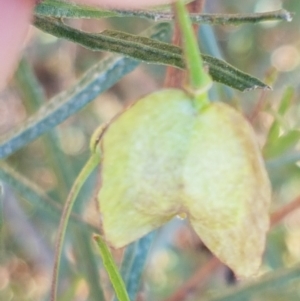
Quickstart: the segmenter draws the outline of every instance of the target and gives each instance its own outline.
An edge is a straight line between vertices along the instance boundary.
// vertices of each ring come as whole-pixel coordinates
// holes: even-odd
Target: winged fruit
[[[255,275],[260,265],[265,243],[265,238],[269,225],[269,217],[268,213],[271,196],[270,185],[255,135],[250,125],[240,113],[224,103],[212,103],[199,110],[195,107],[195,101],[183,90],[169,89],[149,95],[138,101],[112,121],[104,131],[100,144],[102,155],[102,166],[101,170],[102,186],[99,193],[99,201],[105,238],[112,247],[119,248],[126,245],[165,223],[178,214],[185,214],[196,232],[209,249],[222,261],[235,271],[238,276],[244,277]]]

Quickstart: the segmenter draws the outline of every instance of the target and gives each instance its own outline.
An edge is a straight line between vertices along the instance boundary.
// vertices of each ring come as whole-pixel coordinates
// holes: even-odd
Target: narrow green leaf
[[[69,117],[76,113],[99,95],[110,87],[126,74],[133,70],[137,67],[138,62],[134,60],[126,58],[112,56],[103,60],[93,67],[75,84],[69,89],[56,96],[44,105],[34,114],[22,124],[11,131],[0,140],[0,158],[5,158],[11,154],[61,123]]]
[[[198,32],[198,38],[201,42],[202,50],[202,52],[219,59],[223,59],[223,55],[219,45],[217,41],[217,39],[214,28],[212,26],[202,25],[204,26],[200,26],[200,30]],[[228,102],[232,101],[233,97],[234,91],[227,86],[223,85],[218,87],[217,85],[213,85],[209,93],[211,99],[217,99],[222,97],[223,102]]]
[[[294,88],[292,87],[288,87],[285,91],[283,96],[280,102],[279,108],[274,117],[274,120],[270,128],[263,151],[266,157],[268,156],[270,151],[277,142],[278,139],[280,134],[280,129],[282,126],[282,119],[291,106],[293,95],[294,97]]]
[[[223,25],[239,25],[249,23],[256,23],[268,21],[286,21],[291,22],[293,14],[283,9],[279,9],[281,10],[267,12],[263,13],[238,14],[191,14],[191,18],[192,22],[200,24]]]
[[[288,151],[292,150],[293,147],[299,142],[300,138],[300,131],[298,130],[292,130],[287,133],[277,138],[277,140],[273,142],[270,146],[264,149],[264,155],[268,158],[279,156]]]
[[[36,17],[35,22],[35,26],[46,32],[61,38],[65,38],[81,45],[86,48],[96,51],[108,51],[121,54],[149,63],[165,65],[169,65],[180,68],[184,68],[184,61],[182,57],[182,52],[181,48],[165,43],[151,39],[122,32],[110,31],[105,31],[100,34],[92,34],[83,32],[72,28],[64,24],[57,20],[50,19],[43,17]],[[241,91],[251,90],[256,88],[269,89],[271,88],[256,78],[249,75],[241,71],[227,63],[211,56],[203,55],[202,57],[205,64],[208,68],[213,80],[224,84]],[[161,24],[161,26],[168,27],[168,24]]]
[[[278,113],[282,116],[284,116],[289,109],[290,109],[292,102],[293,97],[295,93],[295,88],[293,87],[287,87],[285,91],[279,106]]]
[[[133,70],[138,64],[138,62],[133,60],[116,57],[109,57],[90,69],[83,77],[83,78],[72,87],[66,91],[60,94],[44,105],[37,113],[33,115],[18,127],[10,132],[0,140],[0,158],[5,158],[14,152],[32,141],[49,130],[50,130],[65,120],[70,116],[76,113],[95,98],[98,95],[110,87],[124,75]]]
[[[100,94],[107,90],[117,82],[124,76],[135,69],[139,64],[138,60],[116,56],[111,56],[103,60],[86,72],[80,80],[69,89],[56,96],[44,105],[33,115],[18,127],[14,129],[6,135],[0,139],[0,159],[6,157],[64,121],[69,117],[76,113],[93,100]],[[168,28],[158,25],[146,31],[145,34],[149,34],[152,38],[165,39],[168,32]]]
[[[78,225],[78,227],[75,227],[76,241],[74,242],[74,246],[75,252],[78,257],[77,266],[80,272],[85,278],[88,284],[90,293],[89,294],[89,301],[105,301],[105,299],[101,285],[100,274],[99,264],[97,264],[98,258],[98,254],[95,254],[94,250],[94,246],[90,238],[90,232],[84,229]]]
[[[270,128],[266,141],[263,151],[264,154],[269,151],[266,149],[268,149],[272,148],[272,145],[276,142],[279,137],[280,133],[280,120],[279,122],[278,118],[275,118]]]
[[[126,247],[123,258],[120,270],[120,273],[125,283],[128,294],[131,300],[136,300],[136,296],[138,292],[140,285],[141,280],[145,265],[155,233],[156,232],[152,232],[147,235],[139,240],[132,243]],[[117,301],[116,295],[113,300]]]
[[[84,6],[55,0],[45,0],[35,7],[35,14],[42,16],[61,18],[93,18],[116,17],[137,17],[144,18],[156,21],[173,21],[175,18],[173,13],[169,11],[161,11],[153,10],[145,11],[137,10],[133,11],[109,10],[102,10],[97,8]],[[267,21],[291,21],[292,17],[291,13],[282,9],[280,10],[262,13],[242,14],[190,14],[191,20],[194,23],[204,24],[223,25],[229,24],[234,25],[238,25],[246,23],[255,23]]]
[[[72,210],[74,204],[79,193],[79,192],[86,181],[93,171],[98,165],[100,161],[100,154],[96,153],[93,153],[85,165],[80,172],[75,181],[69,194],[64,206],[59,225],[56,244],[53,271],[51,285],[51,298],[50,296],[51,301],[56,301],[57,299],[58,276],[64,240],[69,220]]]
[[[120,54],[150,63],[153,63],[167,65],[172,65],[183,68],[184,64],[181,57],[181,51],[179,47],[175,53],[172,52],[174,49],[172,45],[165,43],[155,41],[155,40],[122,32],[109,31],[109,30],[99,34],[89,33],[78,30],[66,25],[59,20],[36,16],[34,24],[36,27],[59,38],[65,38],[84,47],[94,51],[107,51]],[[169,30],[170,28],[169,24],[160,23],[157,27],[164,31]]]
[[[126,290],[125,285],[116,265],[108,247],[104,241],[99,235],[95,235],[94,238],[96,242],[100,252],[104,266],[107,272],[114,289],[117,297],[119,301],[130,301],[128,294]]]
[[[230,290],[218,297],[216,297],[205,299],[205,301],[248,301],[256,299],[260,295],[266,291],[269,290],[279,289],[283,290],[285,286],[296,280],[299,281],[300,273],[300,265],[296,265],[295,267],[281,270],[277,270],[259,278],[254,282],[245,284],[234,288]]]
[[[243,91],[248,91],[256,89],[262,89],[269,90],[272,88],[267,85],[258,79],[248,74],[243,72],[224,61],[207,55],[203,55],[204,64],[205,62],[209,68],[209,72],[212,77],[214,81],[221,83],[238,90]]]

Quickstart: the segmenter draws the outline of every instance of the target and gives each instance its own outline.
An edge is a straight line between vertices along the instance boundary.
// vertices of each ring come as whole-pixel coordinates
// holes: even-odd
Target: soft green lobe
[[[136,103],[117,118],[109,127],[102,140],[102,149],[105,153],[102,163],[102,187],[99,193],[100,209],[102,214],[104,231],[108,241],[115,247],[121,247],[135,240],[163,224],[181,210],[180,182],[183,162],[187,150],[189,138],[193,125],[190,121],[195,112],[191,100],[182,90],[167,90],[149,95]]]
[[[265,242],[265,237],[268,226],[268,211],[270,200],[270,185],[252,129],[242,115],[225,104],[217,103],[210,104],[201,111],[194,107],[194,102],[182,90],[165,90],[150,95],[140,100],[114,120],[105,131],[101,143],[103,155],[102,168],[102,186],[99,193],[100,210],[102,215],[105,238],[114,248],[122,247],[163,224],[177,214],[186,213],[193,227],[209,249],[240,276],[250,276],[256,272],[260,264]]]
[[[240,276],[251,276],[257,271],[261,263],[262,254],[264,250],[266,233],[269,227],[269,216],[268,212],[271,198],[270,184],[252,128],[241,114],[227,105],[219,103],[210,106],[201,117],[196,120],[189,148],[184,166],[183,178],[185,189],[185,205],[189,210],[191,223],[197,233],[209,249],[220,259],[228,265]]]

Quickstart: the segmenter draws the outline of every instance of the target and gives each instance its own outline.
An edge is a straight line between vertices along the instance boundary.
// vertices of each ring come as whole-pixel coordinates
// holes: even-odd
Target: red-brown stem
[[[267,91],[262,91],[260,95],[256,105],[255,106],[253,112],[251,112],[249,117],[248,118],[249,122],[252,124],[254,124],[254,122],[257,117],[262,110],[265,105],[266,95],[267,95]]]
[[[169,66],[168,65],[166,72],[164,86],[166,88],[179,88],[183,86],[185,82],[186,78],[186,71],[176,68]],[[202,10],[204,6],[204,0],[197,0],[190,3],[187,5],[188,11],[191,13],[200,13]],[[175,21],[173,34],[172,39],[172,44],[178,46],[182,45],[181,44],[181,40],[180,31],[178,25],[179,24]],[[193,25],[195,35],[197,35],[199,26],[198,27],[198,23]],[[173,10],[175,13],[174,7],[173,5]]]
[[[185,78],[185,71],[171,66],[168,66],[166,70],[165,80],[164,85],[165,88],[176,88],[181,87],[183,83],[183,79]],[[177,22],[175,22],[174,27],[172,39],[171,43],[176,46],[178,46],[181,44],[180,31]]]
[[[299,196],[296,198],[291,202],[282,207],[272,214],[271,217],[270,222],[272,228],[274,226],[283,220],[284,218],[295,210],[299,208],[300,208],[300,196]]]

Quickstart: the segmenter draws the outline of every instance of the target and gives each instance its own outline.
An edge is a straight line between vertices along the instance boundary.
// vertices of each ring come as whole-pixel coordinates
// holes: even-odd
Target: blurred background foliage
[[[89,155],[89,139],[94,130],[101,124],[108,121],[136,99],[163,86],[166,67],[140,64],[137,68],[57,127],[11,155],[0,163],[0,183],[2,187],[0,207],[0,300],[32,301],[48,299],[56,233],[62,207],[73,182]],[[300,110],[299,100],[300,64],[300,8],[298,0],[260,0],[254,1],[208,0],[204,10],[209,13],[244,13],[268,11],[284,8],[294,13],[293,22],[268,22],[235,26],[214,26],[202,25],[199,31],[203,52],[223,59],[240,69],[261,79],[272,87],[273,91],[255,90],[243,93],[215,83],[211,99],[229,102],[240,108],[249,119],[255,128],[264,153],[268,170],[273,186],[273,200],[271,212],[279,212],[287,204],[300,203],[300,146],[299,142]],[[113,251],[119,266],[124,258],[121,271],[126,283],[130,287],[132,299],[176,301],[183,300],[273,300],[300,300],[300,212],[295,205],[293,211],[282,220],[276,219],[270,231],[260,279],[248,281],[237,281],[231,271],[214,259],[185,221],[174,220],[159,230],[154,235],[128,247],[127,251],[121,250]],[[105,57],[107,53],[93,52],[68,41],[54,37],[32,27],[29,34],[25,53],[12,82],[0,96],[0,134],[4,135],[21,124],[54,96],[74,85],[83,73]],[[111,287],[91,238],[99,223],[95,202],[99,180],[97,170],[85,185],[76,204],[68,230],[60,277],[60,300],[107,300],[113,298]],[[149,20],[132,17],[128,18],[108,18],[97,20],[68,20],[69,26],[96,33],[108,28],[137,34],[154,23]]]

